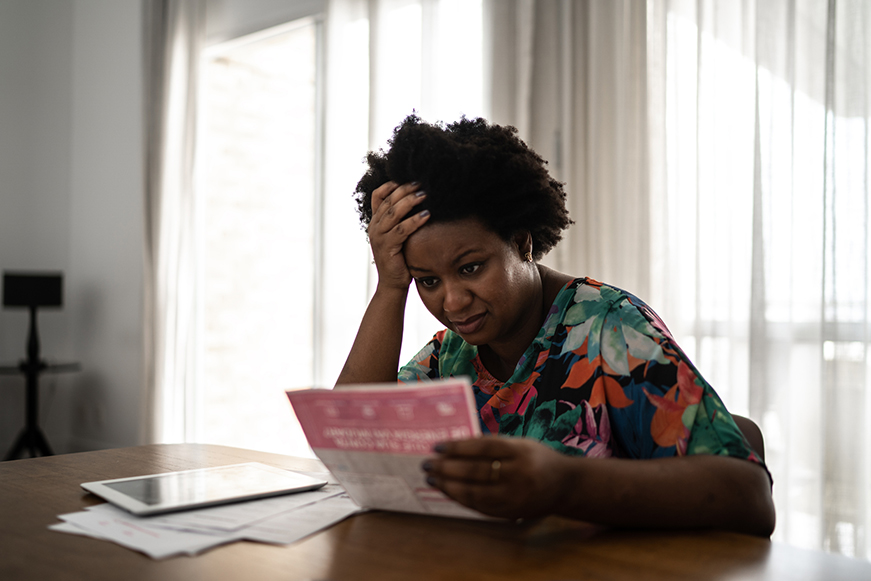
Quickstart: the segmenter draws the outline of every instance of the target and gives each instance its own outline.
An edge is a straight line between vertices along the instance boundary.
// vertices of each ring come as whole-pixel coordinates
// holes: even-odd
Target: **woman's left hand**
[[[568,458],[539,442],[532,439],[492,436],[479,438],[446,442],[436,445],[437,456],[424,462],[423,467],[427,474],[427,481],[461,504],[488,515],[507,518],[525,518],[542,516],[554,512],[559,502],[566,481],[565,466]]]

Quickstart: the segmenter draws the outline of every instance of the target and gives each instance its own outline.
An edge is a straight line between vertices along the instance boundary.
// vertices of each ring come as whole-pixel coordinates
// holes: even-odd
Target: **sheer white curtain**
[[[869,397],[868,366],[869,260],[868,195],[871,58],[867,36],[871,28],[871,4],[838,0],[759,0],[755,2],[657,2],[651,3],[648,81],[652,98],[651,167],[660,171],[650,184],[662,236],[657,249],[667,264],[661,290],[669,317],[692,342],[696,361],[739,413],[745,410],[760,423],[767,438],[767,460],[774,476],[778,521],[776,537],[794,544],[868,558],[871,547],[868,539],[871,455],[868,423]]]
[[[365,235],[361,230],[352,193],[365,168],[363,164],[366,151],[386,148],[393,129],[412,111],[431,122],[457,120],[462,114],[470,117],[484,115],[484,94],[481,2],[474,0],[330,0],[327,10],[325,172],[323,236],[323,280],[321,325],[322,358],[320,375],[325,385],[332,385],[343,365],[376,280]],[[438,323],[425,310],[412,289],[406,313],[402,360],[408,360],[438,329]]]
[[[664,0],[634,1],[494,0],[490,5],[494,120],[517,124],[523,136],[552,163],[559,178],[566,181],[575,226],[550,260],[569,273],[594,276],[640,295],[659,311],[678,339],[734,412],[749,415],[761,425],[766,437],[766,458],[774,476],[778,523],[775,538],[799,545],[867,558],[871,552],[869,504],[871,500],[871,444],[868,347],[871,294],[869,287],[869,117],[871,113],[871,4],[860,0]],[[507,48],[506,38],[516,39],[516,49]]]
[[[323,193],[316,211],[317,258],[315,320],[315,383],[329,387],[335,381],[349,350],[375,280],[364,231],[360,228],[352,193],[365,168],[362,162],[368,150],[385,147],[393,128],[413,110],[429,121],[452,121],[463,115],[483,115],[482,3],[476,0],[330,0],[327,4],[324,83],[324,124],[321,145]],[[197,343],[197,212],[194,191],[198,63],[205,44],[205,0],[145,0],[146,32],[147,119],[145,376],[144,440],[151,442],[189,441],[194,438],[197,409],[195,382]],[[409,358],[429,339],[438,326],[413,295],[407,315],[403,358]]]
[[[145,256],[145,346],[143,439],[147,442],[184,442],[193,405],[185,400],[193,395],[196,302],[195,281],[195,225],[193,177],[197,72],[204,32],[204,6],[202,0],[147,0],[143,3],[145,27],[144,42],[146,89]]]
[[[575,223],[546,261],[566,272],[594,277],[647,297],[652,259],[649,254],[650,224],[646,165],[645,24],[646,7],[643,2],[627,1],[599,2],[547,0],[490,0],[487,5],[488,41],[491,63],[489,80],[493,122],[517,126],[520,136],[548,161],[551,173],[566,184],[570,211]]]

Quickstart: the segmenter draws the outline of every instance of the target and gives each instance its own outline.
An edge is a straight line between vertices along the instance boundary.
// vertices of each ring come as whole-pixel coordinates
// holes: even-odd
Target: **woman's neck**
[[[537,265],[538,273],[537,279],[538,287],[531,301],[530,313],[538,313],[529,318],[522,326],[518,332],[505,340],[485,345],[478,346],[478,354],[481,362],[490,374],[500,381],[505,382],[511,377],[521,357],[529,347],[544,324],[547,315],[558,293],[573,278],[569,276],[541,265]]]

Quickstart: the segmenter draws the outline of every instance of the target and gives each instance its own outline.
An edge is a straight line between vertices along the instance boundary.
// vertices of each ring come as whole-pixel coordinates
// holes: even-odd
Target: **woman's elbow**
[[[772,535],[776,522],[776,514],[773,496],[771,492],[771,482],[767,473],[761,466],[754,466],[752,471],[753,475],[748,477],[744,484],[746,493],[742,495],[745,508],[741,522],[737,528],[741,532],[757,536],[768,538]]]

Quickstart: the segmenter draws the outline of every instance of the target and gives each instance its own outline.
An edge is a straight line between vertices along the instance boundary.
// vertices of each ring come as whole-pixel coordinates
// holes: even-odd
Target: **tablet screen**
[[[224,503],[314,489],[323,486],[326,482],[308,476],[258,463],[247,463],[235,465],[86,483],[81,484],[83,488],[119,506],[137,514],[151,514]]]

